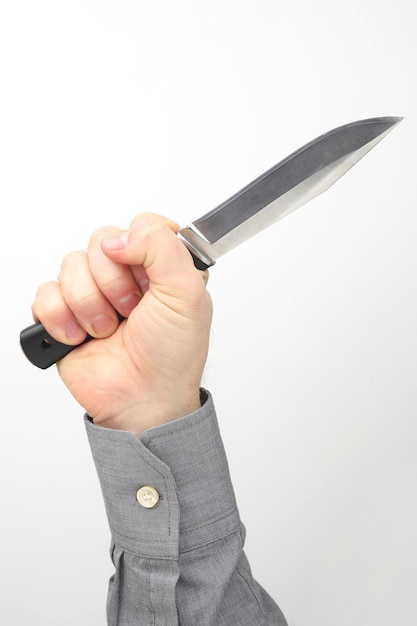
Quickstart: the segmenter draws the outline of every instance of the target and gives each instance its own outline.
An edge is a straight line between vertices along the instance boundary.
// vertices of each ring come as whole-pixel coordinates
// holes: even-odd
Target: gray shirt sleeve
[[[109,626],[284,626],[286,622],[278,606],[253,578],[243,549],[244,530],[239,517],[225,453],[211,396],[203,391],[204,403],[199,410],[181,419],[146,431],[140,439],[133,433],[107,429],[95,425],[86,416],[86,427],[104,498],[112,539],[111,554],[115,570],[109,584],[107,611]]]

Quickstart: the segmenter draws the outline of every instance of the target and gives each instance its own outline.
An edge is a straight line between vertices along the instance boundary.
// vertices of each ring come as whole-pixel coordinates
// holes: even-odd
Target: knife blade
[[[204,269],[213,265],[219,257],[271,225],[320,194],[329,188],[394,128],[403,118],[399,117],[381,117],[357,121],[334,129],[315,139],[287,157],[220,205],[178,232],[180,237],[196,258],[196,262]]]
[[[336,128],[320,136],[294,152],[215,208],[179,231],[178,236],[191,253],[196,267],[203,270],[213,266],[221,256],[327,190],[389,133],[403,118],[399,117],[378,117],[356,121]],[[46,369],[78,347],[61,343],[48,334],[42,324],[35,323],[20,332],[20,344],[24,353],[33,364],[42,369]],[[93,339],[89,334],[83,343]]]

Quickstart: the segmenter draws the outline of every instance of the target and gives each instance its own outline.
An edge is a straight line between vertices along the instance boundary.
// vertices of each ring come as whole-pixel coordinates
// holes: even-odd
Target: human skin
[[[179,226],[168,218],[153,214],[141,214],[134,218],[128,230],[108,226],[98,229],[92,234],[86,251],[74,251],[63,258],[57,281],[48,281],[39,287],[32,308],[35,321],[40,321],[51,335],[59,341],[73,345],[80,344],[88,333],[96,339],[78,347],[57,364],[59,374],[73,396],[99,426],[135,432],[139,437],[144,430],[179,418],[192,412],[200,406],[199,388],[208,351],[212,309],[211,298],[206,288],[208,273],[196,270],[189,252],[177,236]],[[118,313],[126,319],[120,323]]]

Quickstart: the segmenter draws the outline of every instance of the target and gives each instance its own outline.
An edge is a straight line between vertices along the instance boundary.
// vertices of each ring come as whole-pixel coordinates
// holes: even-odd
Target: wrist
[[[95,424],[109,429],[129,431],[134,433],[139,437],[147,430],[168,423],[186,416],[194,412],[200,408],[203,402],[199,386],[187,391],[177,390],[175,394],[157,394],[148,399],[140,398],[129,406],[124,406],[121,411],[112,415],[104,415],[92,416]]]

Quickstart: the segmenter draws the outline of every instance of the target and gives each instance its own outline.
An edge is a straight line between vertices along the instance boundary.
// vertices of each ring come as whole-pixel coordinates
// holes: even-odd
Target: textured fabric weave
[[[109,583],[108,604],[108,626],[285,626],[286,621],[278,606],[253,578],[244,551],[244,529],[240,520],[223,445],[211,396],[206,393],[203,407],[191,415],[145,432],[140,439],[132,433],[107,429],[94,425],[86,416],[86,427],[103,494],[112,537],[111,555],[116,570]],[[144,485],[153,486],[159,492],[160,500],[156,506],[148,509],[141,506],[136,499],[137,490]]]

